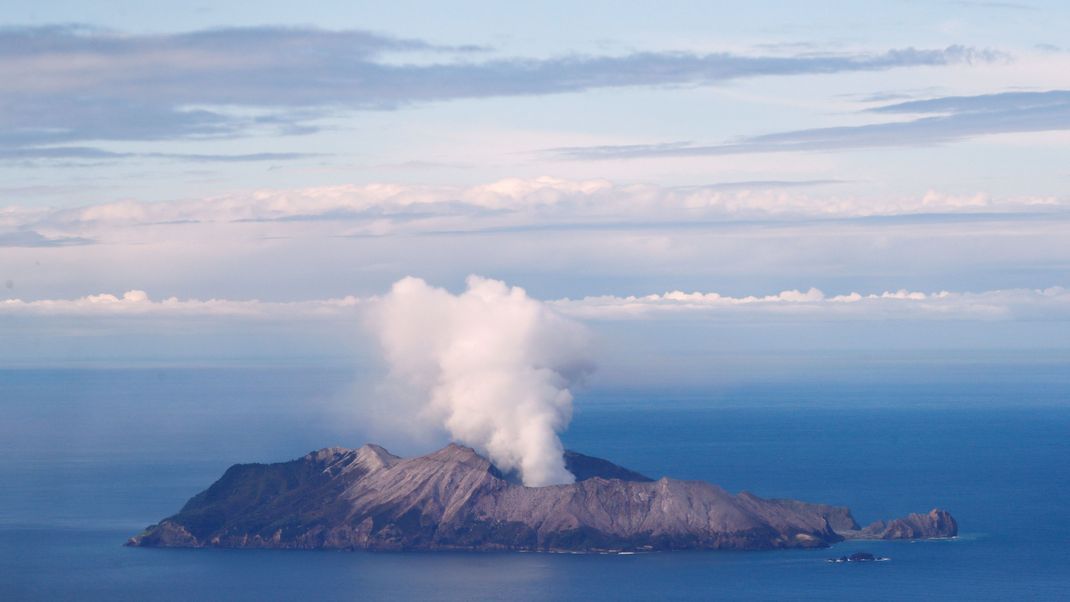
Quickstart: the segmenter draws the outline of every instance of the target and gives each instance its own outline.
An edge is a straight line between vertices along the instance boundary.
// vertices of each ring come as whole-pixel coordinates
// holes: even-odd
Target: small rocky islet
[[[845,555],[827,559],[827,562],[839,564],[845,563],[872,562],[886,561],[891,559],[889,558],[866,552],[856,552],[849,555]]]
[[[370,443],[357,449],[329,447],[285,463],[234,465],[214,484],[188,501],[180,511],[128,540],[129,546],[375,550],[430,550],[578,552],[627,552],[698,549],[757,550],[826,547],[846,539],[921,539],[954,537],[959,529],[953,516],[941,509],[860,527],[848,508],[783,499],[764,499],[747,492],[732,494],[712,483],[664,478],[655,480],[604,460],[570,451],[565,453],[566,468],[576,477],[576,483],[528,488],[472,449],[455,444],[423,456],[404,459]]]

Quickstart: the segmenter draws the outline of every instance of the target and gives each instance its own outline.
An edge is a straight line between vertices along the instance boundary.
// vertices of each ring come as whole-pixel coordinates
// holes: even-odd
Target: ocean
[[[1070,597],[1070,389],[1062,378],[1046,379],[1043,387],[988,386],[984,379],[967,378],[913,383],[783,382],[663,394],[599,391],[579,392],[572,426],[564,436],[567,446],[648,474],[714,481],[729,490],[850,506],[860,524],[939,506],[952,512],[960,523],[960,537],[951,541],[842,543],[826,550],[758,552],[685,552],[620,555],[501,553],[400,553],[147,549],[122,547],[125,539],[174,511],[234,463],[288,460],[325,445],[358,446],[371,436],[361,424],[342,417],[354,374],[334,367],[140,368],[0,369],[0,600],[227,600],[300,599],[334,600],[725,599],[786,600],[868,599],[1053,600]],[[863,550],[892,558],[889,562],[835,566],[824,559]],[[1024,370],[1015,370],[1022,383],[1037,382]],[[396,453],[412,450],[382,441]]]

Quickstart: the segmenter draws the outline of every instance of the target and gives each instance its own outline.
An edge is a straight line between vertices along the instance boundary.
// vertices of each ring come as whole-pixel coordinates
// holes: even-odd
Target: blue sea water
[[[135,549],[121,546],[126,538],[177,509],[235,462],[286,460],[327,444],[360,445],[368,434],[338,416],[339,401],[351,394],[352,373],[331,369],[252,369],[141,368],[137,369],[0,369],[0,600],[212,600],[313,599],[325,600],[732,599],[787,600],[868,599],[1053,600],[1070,598],[1070,388],[1057,379],[1019,399],[1010,385],[996,393],[975,378],[906,385],[772,384],[675,396],[593,393],[579,396],[566,445],[652,475],[711,480],[730,490],[848,505],[861,523],[944,506],[958,518],[962,534],[956,541],[843,543],[827,551],[699,552],[628,555],[562,555],[507,553],[396,553]],[[864,549],[893,559],[876,564],[832,565],[823,559]]]

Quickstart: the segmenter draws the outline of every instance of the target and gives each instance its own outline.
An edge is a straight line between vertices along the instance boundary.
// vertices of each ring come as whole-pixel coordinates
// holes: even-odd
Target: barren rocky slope
[[[766,500],[745,492],[734,495],[711,483],[663,478],[656,481],[603,460],[567,451],[565,464],[578,479],[574,484],[532,488],[522,486],[471,449],[454,444],[422,457],[402,459],[370,443],[358,449],[327,448],[286,463],[233,465],[212,487],[192,498],[179,512],[129,540],[132,546],[373,549],[593,551],[612,550],[813,548],[826,546],[846,538],[922,538],[955,536],[958,527],[948,513],[937,510],[860,529],[847,508],[785,500]]]

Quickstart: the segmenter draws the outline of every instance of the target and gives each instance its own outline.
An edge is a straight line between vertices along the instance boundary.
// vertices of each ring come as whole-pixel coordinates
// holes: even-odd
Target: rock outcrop
[[[370,443],[358,449],[327,448],[286,463],[234,465],[207,490],[193,497],[179,512],[129,540],[131,546],[332,549],[592,551],[696,549],[761,549],[825,547],[844,538],[911,538],[955,535],[955,521],[944,511],[917,515],[860,529],[847,508],[785,500],[767,500],[745,492],[734,495],[711,483],[665,479],[655,480],[600,459],[567,451],[565,464],[578,479],[574,484],[532,488],[523,486],[471,449],[454,444],[422,457],[402,459]]]
[[[844,532],[845,537],[857,539],[927,539],[951,537],[957,535],[958,529],[957,523],[949,512],[939,509],[934,509],[926,514],[913,513],[904,518],[895,519],[890,521],[876,521],[857,532]]]

